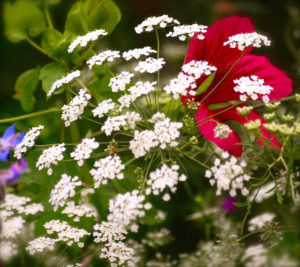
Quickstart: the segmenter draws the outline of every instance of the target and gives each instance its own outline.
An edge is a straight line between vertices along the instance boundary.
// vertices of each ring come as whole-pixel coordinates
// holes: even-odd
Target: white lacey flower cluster
[[[165,61],[163,58],[156,58],[150,57],[148,58],[147,58],[143,61],[139,61],[138,65],[136,66],[134,70],[141,73],[146,73],[144,72],[150,73],[154,73],[160,70],[166,62]]]
[[[112,92],[124,91],[126,89],[126,85],[130,83],[131,78],[135,75],[126,71],[123,71],[118,75],[114,77],[113,76],[110,80],[109,86],[112,88]]]
[[[253,100],[257,100],[259,96],[262,96],[262,99],[264,103],[268,103],[270,100],[268,95],[270,94],[273,89],[273,87],[264,84],[264,79],[259,79],[259,77],[255,75],[254,75],[247,77],[249,76],[242,77],[233,81],[236,86],[234,87],[234,91],[240,93],[240,100],[243,101],[247,101],[248,97],[249,97]]]
[[[239,160],[233,156],[231,156],[223,163],[220,162],[222,161],[218,158],[215,159],[213,167],[205,172],[205,177],[210,179],[209,181],[211,185],[216,184],[217,188],[216,194],[219,195],[221,194],[222,190],[229,191],[229,195],[233,197],[237,195],[237,190],[240,188],[242,195],[246,196],[249,192],[247,188],[245,187],[244,182],[249,181],[251,177],[247,174],[245,174],[244,170],[247,164],[244,160]],[[228,157],[227,152],[223,153],[225,157]]]
[[[251,194],[249,198],[250,201],[255,201],[256,203],[260,203],[266,199],[270,198],[271,197],[275,194],[275,189],[276,187],[274,182],[270,182],[264,185],[259,188],[255,189]]]
[[[148,195],[152,193],[155,195],[157,195],[161,193],[166,189],[170,190],[173,193],[175,193],[177,189],[177,185],[179,181],[184,181],[188,178],[183,174],[179,175],[181,174],[178,173],[179,167],[177,164],[173,164],[170,168],[165,164],[163,164],[160,168],[150,173],[149,178],[147,181],[148,188],[146,190],[146,194]],[[162,197],[164,201],[166,201],[170,200],[170,195],[167,191]]]
[[[138,158],[144,156],[150,149],[155,147],[159,145],[161,149],[166,149],[167,145],[174,147],[178,145],[178,143],[176,140],[180,135],[179,129],[184,125],[180,122],[173,122],[162,113],[155,113],[150,121],[151,122],[155,122],[154,126],[154,130],[135,131],[134,135],[134,139],[130,140],[130,148],[135,157]]]
[[[113,99],[107,99],[97,104],[99,105],[94,109],[92,111],[94,117],[102,118],[105,115],[111,110],[113,110],[115,107],[115,103],[111,100]]]
[[[128,61],[134,58],[134,59],[138,59],[142,56],[148,56],[153,53],[157,53],[155,52],[157,51],[148,46],[147,46],[143,48],[137,48],[123,52],[122,57],[127,61]]]
[[[81,143],[78,144],[75,149],[70,155],[73,158],[77,161],[78,166],[82,166],[84,162],[84,160],[89,158],[92,152],[99,147],[99,144],[96,140],[95,142],[95,138],[85,138],[83,139],[82,139]]]
[[[80,71],[78,70],[75,71],[70,73],[66,76],[60,79],[55,81],[52,86],[50,90],[47,94],[47,96],[51,96],[55,90],[59,88],[65,84],[69,83],[76,78],[78,78],[80,75]]]
[[[98,223],[94,225],[94,229],[93,236],[95,237],[94,240],[95,243],[106,242],[110,242],[108,243],[124,240],[127,233],[127,232],[123,227],[123,226],[115,222],[108,222],[104,221],[100,224],[98,224]]]
[[[95,208],[91,205],[87,203],[84,203],[76,205],[74,201],[69,201],[66,203],[66,207],[62,210],[62,214],[67,214],[68,217],[73,218],[75,219],[72,219],[76,222],[79,222],[81,217],[96,218],[98,217],[97,212]]]
[[[249,223],[248,229],[251,233],[253,231],[262,229],[267,223],[272,222],[275,217],[275,214],[267,212],[264,213],[260,215],[256,216],[249,220],[248,225]]]
[[[57,233],[57,241],[61,241],[66,242],[67,245],[70,246],[74,243],[76,243],[80,248],[84,247],[84,242],[80,242],[81,239],[86,236],[91,235],[85,230],[70,226],[67,222],[58,220],[52,220],[44,224],[44,228],[46,229],[47,233],[51,235],[52,234]]]
[[[100,29],[90,32],[83,36],[79,36],[69,45],[68,49],[68,53],[72,53],[78,45],[79,46],[83,47],[87,46],[88,42],[97,40],[99,37],[100,36],[105,36],[108,34],[105,30],[101,29]]]
[[[106,50],[94,56],[87,61],[87,63],[89,67],[89,69],[92,69],[94,65],[101,65],[106,62],[112,62],[114,59],[119,58],[120,58],[120,52],[118,51]]]
[[[204,35],[201,33],[205,33],[207,28],[207,26],[197,24],[194,24],[190,25],[184,25],[174,26],[173,31],[170,32],[165,36],[170,37],[178,37],[180,41],[184,41],[188,38],[190,38],[194,37],[198,39],[203,40],[204,39]]]
[[[78,95],[73,98],[69,104],[70,105],[64,105],[62,108],[62,113],[61,118],[65,121],[65,125],[66,127],[70,126],[70,123],[77,120],[84,111],[84,108],[88,105],[88,101],[91,99],[91,95],[87,93],[85,89],[81,89],[78,94]]]
[[[228,138],[230,134],[232,131],[228,125],[220,123],[219,123],[215,126],[214,131],[214,136],[217,138],[224,139]]]
[[[21,143],[20,143],[15,147],[14,156],[18,159],[19,159],[23,156],[21,155],[26,152],[30,147],[34,146],[35,141],[38,136],[39,136],[41,131],[41,130],[45,127],[41,125],[37,127],[32,127],[25,135]]]
[[[179,73],[178,76],[170,81],[169,85],[165,86],[164,89],[167,93],[172,94],[175,99],[177,99],[181,95],[186,96],[189,92],[189,94],[194,96],[197,92],[194,90],[188,90],[191,89],[196,89],[197,86],[196,81],[198,79],[203,75],[211,75],[214,71],[215,73],[217,69],[216,67],[211,65],[206,61],[197,61],[193,60],[188,63],[184,64],[182,67],[182,72]]]
[[[50,251],[54,250],[56,243],[59,240],[57,239],[51,238],[43,236],[30,241],[27,246],[26,249],[30,255],[35,255],[33,254],[41,253],[46,251]]]
[[[150,32],[158,28],[165,28],[171,24],[179,24],[179,21],[170,17],[166,15],[161,15],[163,16],[153,17],[149,17],[142,22],[142,23],[135,27],[135,30],[137,34],[139,34],[143,32]]]
[[[44,168],[48,168],[47,174],[50,175],[52,175],[53,171],[51,167],[52,164],[57,165],[59,161],[61,161],[63,158],[63,152],[66,150],[65,145],[63,142],[62,144],[54,145],[50,147],[47,149],[43,150],[42,154],[41,154],[36,163],[36,167],[40,170],[42,170]]]
[[[123,179],[125,175],[121,172],[125,167],[122,163],[121,159],[118,155],[114,155],[114,156],[109,155],[109,156],[100,159],[94,163],[94,168],[90,170],[90,174],[93,176],[94,182],[94,187],[97,188],[101,185],[103,184],[107,184],[108,180],[109,179],[113,180],[114,179]]]
[[[232,48],[237,48],[242,51],[246,48],[249,47],[256,47],[258,48],[262,46],[262,45],[269,46],[271,45],[271,41],[265,36],[254,32],[252,33],[242,33],[234,35],[229,37],[228,41],[224,42],[224,46],[228,45]]]
[[[101,128],[101,131],[106,132],[104,133],[108,136],[111,135],[113,131],[118,131],[122,128],[121,127],[126,125],[127,124],[126,120],[126,116],[124,115],[121,115],[113,117],[108,117]]]
[[[73,177],[69,176],[66,174],[62,174],[61,178],[59,181],[52,190],[50,194],[50,198],[49,200],[50,204],[54,206],[55,211],[60,207],[64,206],[69,198],[74,196],[75,194],[75,188],[82,185],[82,183],[77,176]]]
[[[267,254],[268,250],[261,244],[257,245],[255,245],[247,247],[246,250],[245,249],[242,259],[244,263],[246,261],[245,267],[260,266],[266,266],[267,258]]]
[[[17,244],[9,240],[1,240],[0,243],[0,259],[5,262],[10,260],[12,258],[18,254],[18,248]]]

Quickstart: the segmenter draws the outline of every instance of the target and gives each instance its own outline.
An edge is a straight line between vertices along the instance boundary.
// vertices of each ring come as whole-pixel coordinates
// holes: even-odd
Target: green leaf
[[[209,87],[213,81],[216,74],[217,73],[213,73],[204,80],[197,89],[196,94],[197,95],[204,93]]]
[[[4,7],[5,34],[9,40],[13,42],[17,42],[26,39],[27,35],[33,36],[37,36],[42,33],[46,26],[45,17],[44,15],[34,2],[24,1],[18,1],[14,3],[5,2]]]
[[[116,100],[117,97],[118,99],[118,94],[113,94],[112,96],[111,89],[109,86],[109,84],[111,76],[110,74],[104,74],[106,75],[99,76],[98,79],[89,85],[89,89],[95,98],[99,101],[101,101],[108,98],[113,98],[111,99]]]
[[[233,202],[234,206],[239,207],[247,207],[248,205],[248,203],[246,202],[234,202],[234,204]]]
[[[61,2],[60,0],[45,0],[46,5],[50,5],[48,6],[52,5],[55,5]]]
[[[35,99],[33,95],[34,91],[37,89],[39,82],[39,78],[40,70],[41,69],[37,68],[36,69],[32,69],[28,70],[20,75],[17,80],[15,85],[16,97],[21,103],[21,105],[24,110],[24,111],[28,112],[32,110],[35,102]]]
[[[280,190],[279,191],[277,184],[276,186],[276,194],[277,200],[280,205],[282,205],[283,201],[283,200]]]
[[[68,54],[67,50],[68,46],[68,38],[67,38],[57,30],[49,28],[46,28],[43,33],[42,36],[41,44],[43,48],[49,52],[52,56],[63,56]]]
[[[39,78],[42,82],[42,89],[47,93],[49,92],[53,83],[57,80],[65,76],[66,72],[63,66],[56,62],[53,62],[43,66],[40,73]]]
[[[86,30],[83,28],[82,23],[82,19],[81,8],[82,10],[81,4],[80,2],[76,2],[72,7],[68,13],[65,25],[65,31],[78,35],[82,35],[86,33]]]

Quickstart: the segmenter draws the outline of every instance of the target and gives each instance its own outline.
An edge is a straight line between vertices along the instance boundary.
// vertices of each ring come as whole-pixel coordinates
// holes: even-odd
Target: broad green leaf
[[[39,78],[42,82],[42,89],[47,93],[49,92],[53,83],[57,80],[63,77],[66,73],[65,68],[64,70],[63,66],[56,62],[52,62],[42,67]]]
[[[213,73],[204,80],[197,89],[196,94],[197,95],[204,93],[209,87],[213,81],[216,74],[217,73]]]
[[[72,7],[68,13],[65,25],[65,31],[78,35],[82,35],[86,33],[82,25],[81,3],[80,2],[76,2]]]
[[[4,7],[5,34],[9,40],[13,42],[17,42],[26,39],[27,35],[32,36],[37,36],[42,33],[46,26],[44,14],[41,11],[36,5],[35,3],[27,1],[16,1],[15,3],[5,2]]]
[[[60,0],[45,0],[46,4],[50,6],[51,5],[55,5],[61,2]]]
[[[221,103],[211,104],[208,106],[209,110],[214,110],[227,107],[233,104],[229,102],[223,102]]]
[[[68,40],[65,36],[55,29],[54,29],[49,28],[45,29],[42,35],[41,45],[44,48],[53,56],[61,56],[66,55],[68,54],[67,50],[68,46]]]
[[[35,99],[33,95],[34,91],[37,89],[39,82],[39,78],[40,70],[41,69],[37,68],[36,69],[32,69],[28,70],[20,75],[17,80],[15,85],[16,97],[21,103],[21,105],[24,110],[24,111],[28,112],[32,110],[35,102]]]

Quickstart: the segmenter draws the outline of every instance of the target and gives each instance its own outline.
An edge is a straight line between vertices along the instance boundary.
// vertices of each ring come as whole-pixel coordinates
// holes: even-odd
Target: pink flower
[[[237,106],[218,109],[212,109],[212,104],[218,104],[233,101],[239,101],[241,94],[233,90],[236,85],[234,81],[242,77],[256,76],[260,79],[264,79],[264,85],[270,86],[274,89],[267,95],[271,101],[275,101],[287,96],[292,92],[292,81],[286,74],[276,67],[272,65],[268,59],[263,56],[249,55],[253,47],[249,47],[242,51],[237,48],[232,48],[228,45],[224,46],[224,42],[228,41],[229,37],[242,33],[254,33],[254,27],[250,20],[244,17],[233,16],[228,18],[217,20],[204,34],[205,38],[201,40],[192,37],[189,47],[185,63],[195,60],[204,60],[217,68],[214,79],[206,91],[196,96],[189,95],[181,98],[185,105],[187,98],[192,99],[200,104],[196,114],[196,118],[199,129],[203,136],[217,145],[224,150],[237,157],[241,156],[242,150],[241,140],[237,133],[227,126],[228,132],[225,139],[215,135],[215,129],[217,125],[224,125],[224,121],[231,120],[244,124],[249,121],[257,119],[261,121],[261,136],[258,140],[260,144],[264,145],[264,141],[268,140],[273,147],[281,148],[280,144],[274,136],[263,127],[265,121],[256,111],[252,110],[248,116],[244,117],[237,113]],[[203,75],[197,81],[197,87],[209,76]],[[223,81],[219,85],[218,82],[228,73]],[[262,95],[258,95],[256,100],[262,100]]]

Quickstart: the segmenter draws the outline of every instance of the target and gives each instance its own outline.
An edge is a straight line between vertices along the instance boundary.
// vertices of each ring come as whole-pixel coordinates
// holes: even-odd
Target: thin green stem
[[[32,46],[45,55],[54,60],[57,61],[55,58],[48,54],[46,50],[45,50],[40,46],[33,41],[32,39],[27,36],[26,39]]]
[[[54,29],[54,28],[51,18],[47,4],[45,2],[44,6],[44,10],[46,18],[49,28]]]
[[[210,167],[194,158],[186,153],[182,151],[178,150],[180,149],[175,149],[176,152],[181,153],[185,156],[201,166],[205,168],[209,169]]]
[[[62,111],[61,110],[60,108],[51,108],[47,110],[43,110],[41,111],[35,112],[28,114],[14,117],[5,119],[1,119],[0,122],[0,123],[4,123],[16,121],[25,119],[33,117],[38,116],[49,113],[58,112]]]

